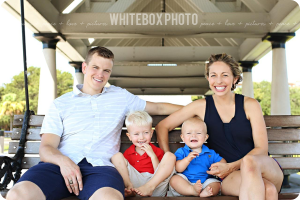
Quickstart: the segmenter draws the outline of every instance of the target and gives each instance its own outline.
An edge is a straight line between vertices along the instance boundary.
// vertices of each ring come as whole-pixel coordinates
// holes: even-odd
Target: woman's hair
[[[108,49],[104,47],[97,46],[97,47],[92,48],[89,50],[85,59],[85,63],[89,64],[88,63],[90,62],[91,58],[95,53],[99,56],[105,58],[112,59],[113,61],[114,57],[114,54]]]
[[[132,125],[138,126],[142,126],[151,125],[152,127],[152,118],[147,112],[143,111],[133,111],[135,112],[130,112],[127,116],[125,122],[125,124],[127,128]]]
[[[235,84],[232,85],[231,90],[233,90],[235,89],[237,84],[242,81],[242,77],[241,75],[242,71],[239,68],[239,63],[235,61],[235,60],[232,56],[225,54],[227,53],[223,53],[221,54],[213,54],[209,57],[208,62],[205,67],[205,73],[206,77],[209,77],[209,73],[210,67],[214,62],[223,62],[229,66],[234,77],[234,78],[238,78]]]

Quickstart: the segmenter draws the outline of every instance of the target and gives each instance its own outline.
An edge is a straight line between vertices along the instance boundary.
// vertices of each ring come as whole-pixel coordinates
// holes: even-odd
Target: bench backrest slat
[[[300,155],[300,143],[277,143],[273,144],[269,144],[269,153],[272,155]]]
[[[287,143],[275,143],[273,144],[269,144],[269,153],[272,155],[300,155],[300,143],[291,143],[293,144]],[[40,142],[26,142],[25,147],[25,153],[28,154],[38,154],[39,150]],[[18,145],[18,141],[14,141],[9,143],[9,149],[8,153],[12,154],[17,152]],[[184,143],[170,143],[169,145],[172,152],[174,152],[180,147],[184,146]],[[123,152],[126,149],[132,144],[128,142],[125,143],[122,143],[121,150],[119,151]],[[153,143],[157,146],[159,145],[155,143]]]
[[[275,115],[271,116],[264,116],[265,122],[267,127],[300,127],[300,114],[299,116],[293,115]]]
[[[300,127],[300,116],[264,116],[267,128],[268,137],[269,143],[269,150],[270,154],[277,157],[281,155],[300,155],[300,129],[297,127]],[[38,155],[40,142],[40,130],[44,116],[31,116],[29,124],[31,126],[28,130],[27,141],[25,151],[26,154],[31,155]],[[21,133],[21,128],[23,121],[23,115],[15,115],[14,122],[14,127],[12,134],[12,140],[9,145],[9,153],[12,154],[16,153]],[[180,147],[184,146],[180,137],[181,131],[179,127],[169,133],[169,145],[172,152],[174,152]],[[280,163],[284,169],[300,169],[300,158],[294,157],[278,157]],[[123,152],[132,144],[126,135],[127,129],[124,127],[121,134],[121,152]],[[26,157],[24,160],[23,167],[28,168],[34,165],[39,161],[39,157],[30,158]],[[168,116],[153,116],[153,128],[163,119]],[[151,141],[158,147],[157,138],[155,132]],[[286,141],[294,141],[291,143],[283,143]]]
[[[268,140],[271,141],[300,141],[300,129],[267,129],[268,136]]]
[[[44,115],[31,115],[30,118],[29,122],[29,126],[41,127],[42,126],[43,118],[44,120]],[[13,125],[16,126],[22,126],[23,122],[23,117],[25,116],[21,115],[15,115],[14,118]]]
[[[42,129],[38,128],[29,128],[27,132],[27,141],[40,141],[41,139],[40,134],[40,130]],[[19,140],[21,135],[21,128],[13,128],[13,129],[11,137],[12,140]]]
[[[271,141],[300,141],[300,129],[267,129],[268,136],[268,140]],[[31,128],[29,129],[28,130],[27,141],[39,141],[41,140],[40,133],[41,128]],[[181,130],[174,130],[170,132],[169,133],[169,142],[179,142],[181,141],[180,134],[181,134]],[[21,132],[21,128],[14,128],[12,134],[11,139],[14,140],[19,140],[20,138]],[[122,130],[121,139],[122,142],[130,142],[127,136],[126,135],[127,130]],[[152,142],[157,142],[157,138],[155,132],[154,133],[152,138]]]

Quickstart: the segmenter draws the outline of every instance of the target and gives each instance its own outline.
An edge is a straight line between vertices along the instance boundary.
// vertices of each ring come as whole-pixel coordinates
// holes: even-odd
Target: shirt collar
[[[73,88],[73,97],[78,96],[85,96],[89,94],[86,94],[81,91],[83,87],[83,84],[77,84],[79,85],[75,85],[77,86]],[[107,92],[107,87],[103,87],[103,89],[101,93],[94,95],[92,96],[99,96],[104,93]]]
[[[127,153],[130,154],[136,154],[135,145],[133,144],[127,149]],[[151,143],[149,143],[149,144],[153,150],[154,152],[154,147],[154,146],[156,146]]]
[[[135,149],[135,145],[133,144],[127,149],[127,153],[130,154],[135,154],[136,153]]]
[[[200,154],[200,155],[205,153],[210,152],[208,147],[207,146],[203,144],[202,146],[202,150]],[[192,151],[189,146],[188,147],[185,143],[184,149],[188,150],[189,152],[193,152]]]

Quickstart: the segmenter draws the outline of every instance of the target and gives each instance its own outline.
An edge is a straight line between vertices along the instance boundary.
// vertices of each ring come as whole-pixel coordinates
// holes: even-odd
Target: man
[[[110,162],[110,158],[119,151],[120,143],[120,135],[125,116],[125,114],[131,110],[144,110],[151,114],[164,115],[168,115],[181,108],[182,106],[165,103],[157,103],[147,102],[130,93],[126,90],[115,86],[104,87],[108,81],[112,72],[114,55],[111,51],[103,47],[95,47],[89,51],[85,61],[82,65],[82,70],[84,74],[84,85],[78,85],[73,91],[61,96],[54,101],[44,119],[41,134],[40,157],[43,162],[31,168],[23,175],[19,181],[9,192],[7,196],[7,200],[23,199],[46,200],[54,200],[64,198],[73,193],[81,199],[98,200],[102,199],[119,200],[123,199],[124,190],[124,186],[122,178]]]

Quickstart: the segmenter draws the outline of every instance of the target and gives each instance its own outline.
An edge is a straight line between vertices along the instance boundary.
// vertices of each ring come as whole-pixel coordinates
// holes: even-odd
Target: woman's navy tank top
[[[209,147],[214,150],[222,156],[228,162],[233,162],[240,159],[246,155],[250,151],[254,148],[254,143],[252,135],[252,130],[250,122],[246,117],[244,109],[244,95],[235,94],[235,115],[229,123],[223,123],[218,113],[213,100],[212,96],[206,96],[206,108],[204,121],[206,123],[209,136],[208,141]]]

